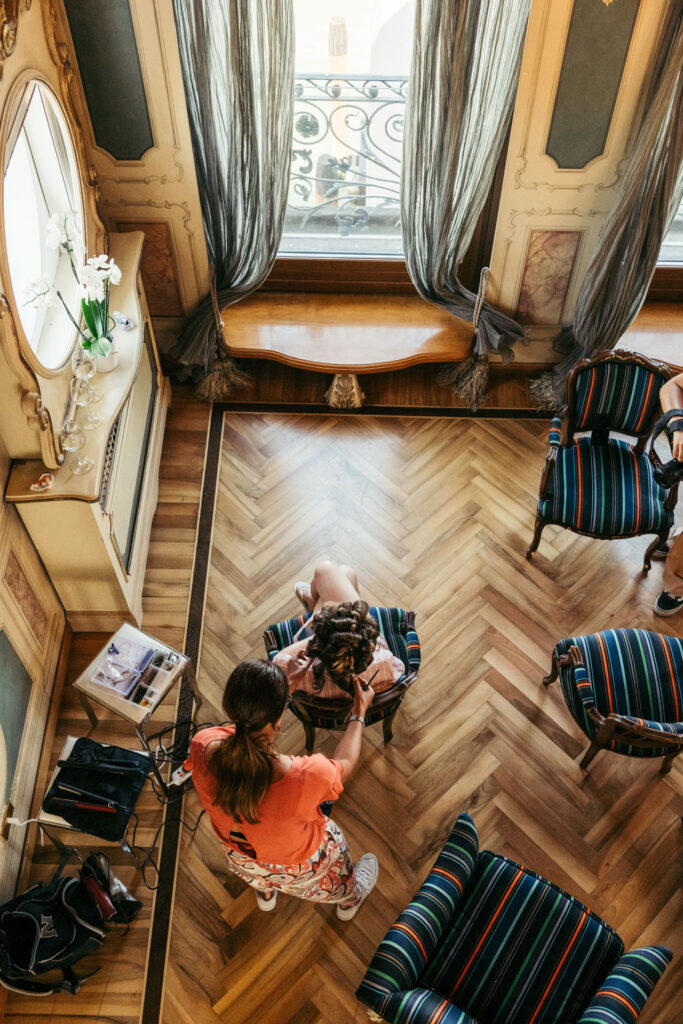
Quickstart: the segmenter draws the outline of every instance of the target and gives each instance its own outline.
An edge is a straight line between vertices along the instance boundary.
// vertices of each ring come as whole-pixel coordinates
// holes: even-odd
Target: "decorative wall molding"
[[[172,261],[177,268],[177,283],[182,309],[179,315],[184,318],[209,291],[209,272],[202,218],[177,40],[172,0],[129,0],[134,33],[155,145],[137,160],[117,160],[96,144],[86,105],[79,71],[76,67],[72,93],[85,125],[85,146],[100,192],[100,209],[109,229],[114,231],[119,213],[125,213],[125,221],[150,224],[151,219],[167,222],[173,251]],[[72,39],[67,18],[63,15],[62,30],[66,38]],[[148,276],[144,279],[153,291],[153,281]]]
[[[647,74],[669,0],[640,0],[602,153],[580,168],[559,168],[545,150],[563,64],[574,2],[558,3],[553,0],[535,0],[532,4],[512,125],[493,248],[487,298],[512,315],[518,308],[530,236],[535,232],[582,232],[565,298],[562,319],[571,319],[579,288],[598,239],[605,218],[614,203],[627,163],[627,154],[644,78]],[[560,324],[534,326],[536,336],[552,337]]]
[[[22,613],[41,648],[43,648],[48,634],[48,617],[42,607],[30,582],[13,549],[10,549],[3,578],[4,582]]]
[[[0,0],[0,76],[2,75],[5,63],[15,50],[17,39],[19,17],[22,11],[27,11],[31,8],[32,0]]]

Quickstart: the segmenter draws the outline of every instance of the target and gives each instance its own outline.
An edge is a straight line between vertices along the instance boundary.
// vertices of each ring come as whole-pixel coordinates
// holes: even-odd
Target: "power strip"
[[[181,766],[172,773],[169,784],[171,786],[181,786],[192,777],[192,770],[188,770]]]

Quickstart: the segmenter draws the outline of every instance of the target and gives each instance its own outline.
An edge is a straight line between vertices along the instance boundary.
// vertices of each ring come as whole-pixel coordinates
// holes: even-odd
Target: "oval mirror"
[[[77,161],[66,121],[54,94],[43,82],[31,81],[26,87],[9,135],[4,160],[3,211],[6,249],[13,292],[21,326],[32,351],[45,369],[57,369],[69,357],[77,335],[75,323],[80,320],[80,292],[74,269],[83,263],[84,218]]]

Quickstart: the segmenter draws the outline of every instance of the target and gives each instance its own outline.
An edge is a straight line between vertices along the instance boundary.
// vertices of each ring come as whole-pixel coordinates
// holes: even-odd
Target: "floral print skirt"
[[[251,886],[264,892],[275,890],[306,900],[339,904],[350,907],[359,900],[362,894],[355,877],[354,868],[343,832],[333,821],[327,818],[323,842],[318,850],[306,863],[287,865],[271,864],[254,859],[236,850],[225,847],[228,864],[231,870]]]

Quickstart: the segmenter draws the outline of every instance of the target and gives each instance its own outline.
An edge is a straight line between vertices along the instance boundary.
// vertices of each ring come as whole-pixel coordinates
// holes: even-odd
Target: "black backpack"
[[[79,990],[81,982],[92,976],[99,968],[78,979],[71,966],[83,957],[99,948],[104,937],[102,916],[93,898],[81,879],[74,877],[60,877],[66,859],[63,859],[50,883],[46,885],[38,883],[21,895],[0,906],[0,983],[11,990],[39,996],[64,991],[74,994]],[[33,981],[33,977],[56,969],[62,970],[63,981],[54,983]]]

